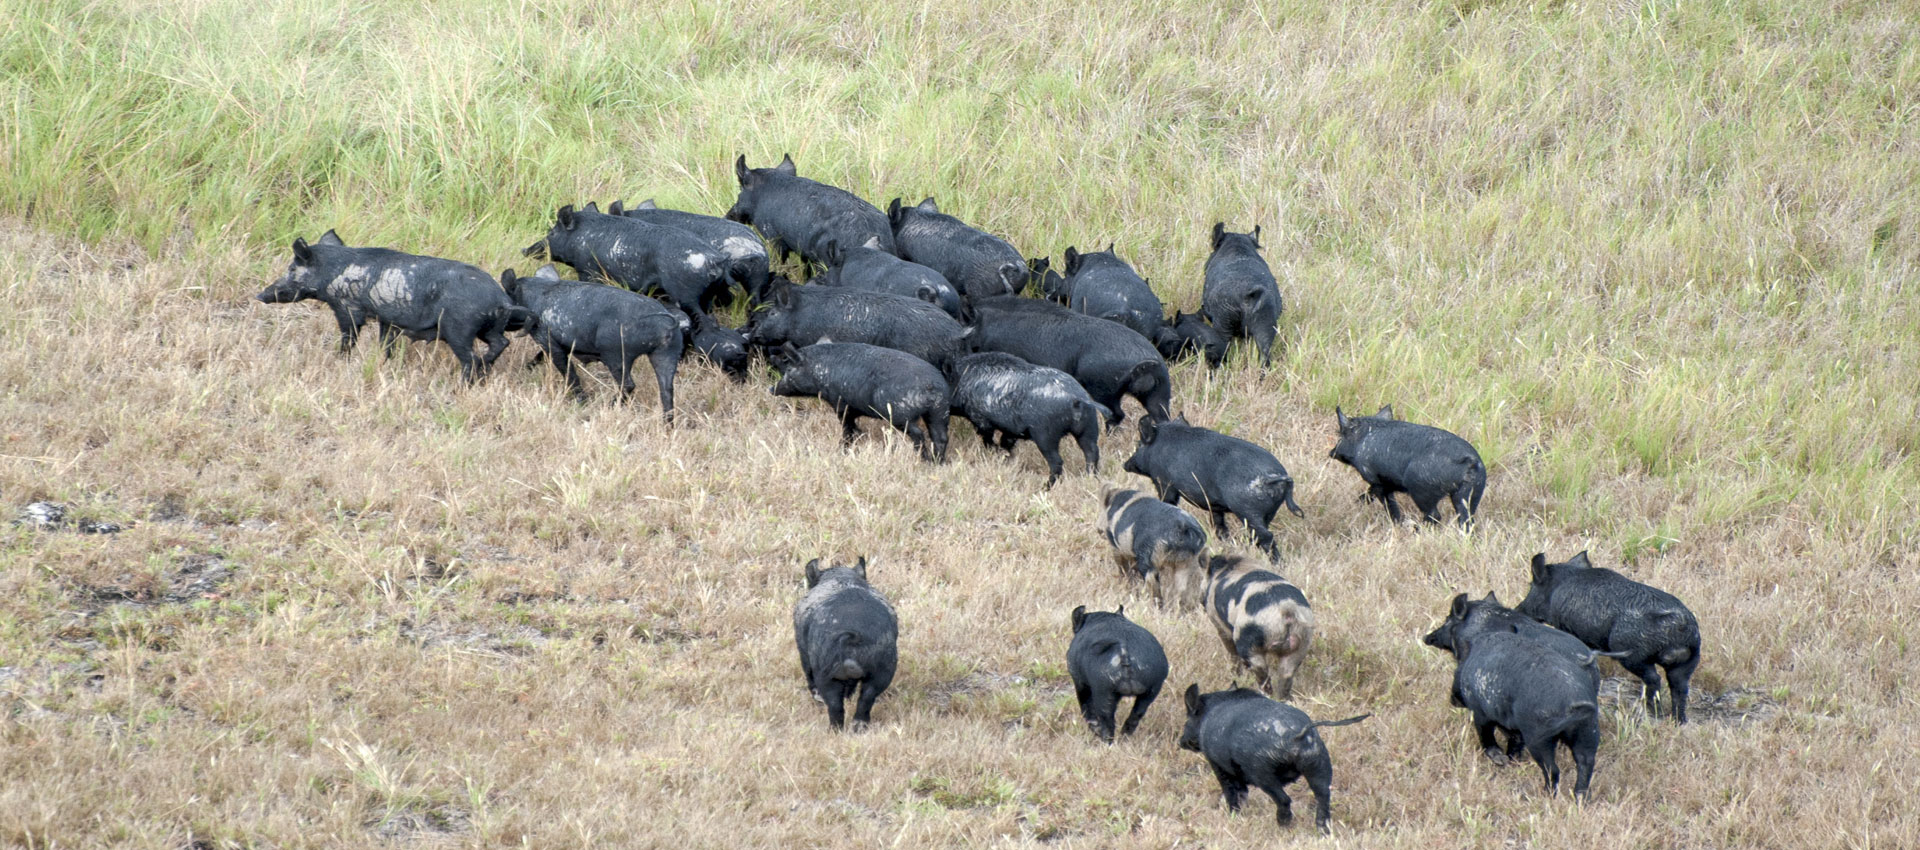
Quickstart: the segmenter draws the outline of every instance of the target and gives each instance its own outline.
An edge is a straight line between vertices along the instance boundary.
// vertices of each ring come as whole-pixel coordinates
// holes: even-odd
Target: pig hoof
[[[1488,759],[1497,765],[1505,766],[1510,762],[1503,751],[1493,747],[1487,747],[1484,752]]]

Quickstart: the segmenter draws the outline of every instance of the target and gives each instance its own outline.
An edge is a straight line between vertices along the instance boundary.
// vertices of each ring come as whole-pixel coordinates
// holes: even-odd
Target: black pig
[[[662,292],[679,304],[709,312],[717,298],[727,293],[729,273],[725,257],[713,249],[704,239],[678,227],[658,226],[623,216],[602,214],[593,206],[577,211],[569,204],[559,210],[547,236],[524,250],[528,257],[548,256],[575,269],[581,280],[611,282],[644,294]]]
[[[1093,400],[1072,376],[1056,369],[1033,365],[1013,355],[997,352],[985,352],[962,356],[953,363],[951,375],[953,414],[967,418],[988,448],[993,446],[996,433],[999,447],[1010,453],[1016,439],[1032,440],[1047,461],[1050,473],[1046,486],[1051,487],[1064,469],[1059,444],[1070,433],[1080,446],[1089,473],[1098,471],[1100,422],[1108,410]]]
[[[1127,262],[1119,258],[1110,244],[1105,251],[1083,254],[1073,247],[1067,248],[1065,254],[1066,277],[1048,271],[1044,279],[1043,293],[1048,299],[1067,306],[1074,311],[1120,323],[1151,341],[1160,340],[1164,323],[1163,306],[1147,282],[1140,277]]]
[[[1339,721],[1313,721],[1303,711],[1247,688],[1201,694],[1196,683],[1184,692],[1188,718],[1178,743],[1182,749],[1203,753],[1215,775],[1230,811],[1240,811],[1250,786],[1262,790],[1275,801],[1277,822],[1283,827],[1292,824],[1291,800],[1283,786],[1304,777],[1315,798],[1315,824],[1323,833],[1329,830],[1332,774],[1331,758],[1316,729],[1349,725],[1367,719],[1368,713]]]
[[[1217,368],[1225,363],[1231,340],[1223,333],[1206,322],[1202,314],[1178,312],[1162,327],[1156,340],[1156,346],[1164,358],[1170,362],[1197,353],[1203,354],[1209,368]]]
[[[746,381],[750,358],[747,341],[740,332],[721,323],[714,316],[694,310],[688,312],[690,330],[686,346],[716,365],[737,384]]]
[[[332,310],[340,330],[340,351],[351,351],[367,318],[376,319],[385,350],[390,357],[401,335],[414,340],[444,340],[460,363],[463,378],[471,383],[495,362],[508,345],[505,332],[525,321],[525,314],[492,277],[477,267],[449,260],[408,254],[382,248],[348,247],[331,229],[313,245],[298,237],[292,244],[293,258],[285,274],[255,297],[263,303],[290,303],[310,299],[322,301]],[[487,351],[476,361],[473,349],[477,340],[487,342]]]
[[[1204,553],[1207,537],[1199,521],[1185,511],[1140,491],[1107,487],[1102,494],[1104,509],[1103,533],[1114,550],[1114,557],[1123,574],[1147,580],[1158,602],[1164,606],[1170,595],[1182,608],[1199,605],[1205,577]]]
[[[1660,669],[1664,669],[1673,704],[1674,720],[1685,724],[1690,677],[1699,663],[1701,642],[1698,623],[1692,612],[1676,597],[1603,568],[1593,567],[1584,551],[1565,563],[1548,565],[1543,553],[1533,556],[1531,584],[1517,611],[1569,632],[1590,647],[1615,654],[1620,665],[1643,681],[1648,714],[1655,717],[1655,698],[1658,691]]]
[[[1166,364],[1151,343],[1115,324],[1077,313],[1058,305],[1012,295],[981,300],[974,304],[974,332],[971,344],[975,351],[997,351],[1012,354],[1037,365],[1058,369],[1073,376],[1095,401],[1108,409],[1110,427],[1125,419],[1120,400],[1129,394],[1141,402],[1150,420],[1165,420],[1173,391]]]
[[[896,254],[893,232],[885,213],[857,196],[840,188],[799,177],[790,154],[775,167],[748,169],[743,155],[736,162],[736,175],[741,189],[737,201],[725,214],[726,219],[752,225],[770,241],[781,262],[796,251],[804,261],[818,265],[826,264],[828,242],[837,241],[844,246],[863,245],[875,239],[879,250]]]
[[[939,370],[913,355],[887,348],[860,343],[823,342],[797,349],[788,342],[770,355],[771,365],[783,374],[771,391],[775,396],[815,396],[827,402],[843,421],[843,441],[850,444],[859,433],[858,420],[863,417],[878,418],[906,433],[926,459],[944,462],[948,445],[949,388]]]
[[[1230,337],[1251,339],[1258,348],[1263,366],[1271,363],[1271,351],[1283,305],[1274,276],[1259,252],[1259,226],[1247,234],[1225,232],[1224,223],[1216,223],[1212,232],[1212,252],[1204,268],[1203,310],[1214,326]]]
[[[939,211],[933,199],[929,197],[916,206],[905,207],[897,197],[890,203],[887,213],[900,257],[935,269],[969,300],[1018,293],[1023,289],[1028,273],[1026,262],[1019,251],[1005,241]]]
[[[779,278],[771,286],[767,303],[753,316],[747,336],[750,343],[769,350],[787,342],[803,347],[825,339],[877,345],[910,353],[938,367],[945,367],[961,350],[969,330],[933,304],[915,298],[850,288],[790,284]]]
[[[1177,505],[1181,498],[1212,513],[1216,535],[1226,536],[1225,515],[1230,512],[1239,517],[1254,534],[1258,546],[1277,562],[1280,553],[1268,525],[1282,505],[1299,518],[1305,514],[1293,501],[1293,478],[1272,454],[1250,442],[1187,424],[1182,418],[1159,423],[1142,422],[1137,452],[1123,465],[1126,471],[1150,477],[1161,499]]]
[[[1121,697],[1133,697],[1132,707],[1119,733],[1123,735],[1133,734],[1159,692],[1168,673],[1168,663],[1161,645],[1149,631],[1124,617],[1124,605],[1114,612],[1087,612],[1085,605],[1074,608],[1071,616],[1072,636],[1067,653],[1068,669],[1084,719],[1103,742],[1112,743],[1115,736],[1115,715]]]
[[[531,277],[518,278],[510,268],[502,273],[502,282],[515,301],[533,315],[527,334],[566,379],[575,398],[584,400],[585,392],[573,362],[605,364],[625,398],[634,390],[633,363],[645,353],[655,374],[664,418],[671,422],[674,400],[673,383],[682,353],[689,320],[679,311],[628,290],[604,284],[561,280],[552,266],[545,266]]]
[[[729,280],[742,287],[749,297],[756,300],[762,296],[770,276],[768,252],[759,234],[746,225],[723,218],[678,210],[658,208],[652,199],[646,199],[634,208],[626,208],[618,200],[609,206],[609,214],[626,216],[652,225],[677,227],[703,239],[725,259]]]
[[[1577,662],[1546,643],[1515,632],[1496,630],[1470,635],[1455,631],[1451,651],[1458,661],[1450,695],[1451,704],[1469,709],[1484,754],[1497,763],[1506,763],[1506,756],[1496,744],[1495,729],[1505,730],[1510,748],[1524,746],[1541,770],[1548,792],[1556,791],[1561,774],[1555,759],[1558,745],[1564,743],[1571,752],[1577,771],[1574,794],[1584,797],[1588,791],[1600,740],[1595,679]]]
[[[1474,447],[1463,438],[1439,428],[1394,419],[1391,405],[1383,407],[1375,416],[1348,417],[1336,407],[1338,440],[1328,456],[1353,468],[1369,486],[1368,496],[1384,504],[1393,523],[1402,522],[1403,514],[1393,494],[1403,492],[1409,495],[1427,523],[1439,523],[1439,502],[1450,499],[1460,526],[1470,528],[1487,483],[1486,469]]]
[[[831,729],[838,730],[844,727],[844,702],[860,689],[853,718],[856,731],[868,726],[874,701],[888,689],[897,667],[897,620],[892,606],[868,584],[866,559],[862,557],[853,567],[837,566],[822,570],[817,557],[806,565],[807,592],[794,609],[794,627],[803,675],[813,696],[826,704]]]
[[[954,288],[939,272],[917,263],[907,261],[874,247],[874,243],[851,248],[842,247],[836,240],[827,246],[829,270],[816,281],[822,285],[847,287],[911,297],[934,304],[957,320],[964,320],[962,300]]]

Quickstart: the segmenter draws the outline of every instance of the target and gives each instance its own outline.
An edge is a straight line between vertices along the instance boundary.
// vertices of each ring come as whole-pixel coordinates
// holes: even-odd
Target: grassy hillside
[[[953,460],[936,468],[878,429],[844,453],[831,414],[691,364],[681,370],[679,424],[663,427],[650,392],[617,406],[603,372],[584,406],[518,341],[486,384],[464,388],[444,347],[339,355],[325,310],[250,301],[288,262],[287,242],[336,227],[345,239],[506,268],[562,203],[643,199],[718,214],[733,200],[732,157],[778,161],[877,201],[928,196],[1036,256],[1114,242],[1173,307],[1193,308],[1212,222],[1260,226],[1287,304],[1275,366],[1176,367],[1176,410],[1272,449],[1299,481],[1307,520],[1276,519],[1286,572],[1314,601],[1322,627],[1294,700],[1315,717],[1376,716],[1326,735],[1336,764],[1334,846],[1866,847],[1918,844],[1914,626],[1920,397],[1920,24],[1897,4],[1739,3],[997,4],[800,3],[754,8],[536,0],[520,3],[88,3],[47,0],[0,17],[0,511],[46,498],[129,529],[111,536],[0,525],[0,845],[33,847],[714,846],[1035,844],[1211,847],[1312,839],[1309,825],[1278,831],[1264,797],[1230,818],[1200,758],[1175,749],[1185,683],[1223,688],[1235,674],[1207,624],[1117,580],[1095,527],[1100,485],[1125,482],[1132,428],[1108,435],[1104,471],[1041,490],[1046,468],[1030,446],[1009,463],[957,427]],[[1494,768],[1446,697],[1452,662],[1417,642],[1456,592],[1523,594],[1528,557],[1580,551],[1688,601],[1706,633],[1693,725],[1648,721],[1629,678],[1608,679],[1592,803],[1544,796],[1532,767]],[[788,616],[808,557],[864,555],[902,616],[902,670],[866,735],[833,736],[799,679]],[[1350,471],[1327,459],[1334,409],[1386,404],[1472,439],[1492,471],[1477,532],[1391,527]],[[1069,609],[1124,604],[1167,645],[1174,677],[1135,740],[1099,747],[1079,722],[1063,663]]]

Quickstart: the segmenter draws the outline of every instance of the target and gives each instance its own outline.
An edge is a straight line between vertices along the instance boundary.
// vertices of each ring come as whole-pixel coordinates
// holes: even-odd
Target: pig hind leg
[[[669,423],[673,420],[674,400],[674,390],[673,385],[681,355],[681,346],[676,343],[657,348],[647,355],[656,379],[659,392],[663,418]],[[626,385],[631,389],[631,382]]]
[[[1132,735],[1136,730],[1159,693],[1160,687],[1155,686],[1143,694],[1135,695],[1129,714],[1121,728],[1121,735]]]
[[[1438,511],[1443,494],[1436,492],[1409,492],[1420,512],[1425,523],[1439,524],[1441,520]]]
[[[1644,697],[1647,713],[1650,718],[1658,716],[1657,707],[1657,698],[1660,686],[1661,670],[1652,660],[1643,659],[1618,659],[1622,667],[1643,681],[1644,687]]]
[[[1322,757],[1321,762],[1303,774],[1315,799],[1315,813],[1316,827],[1324,833],[1329,831],[1330,821],[1332,768],[1330,761]]]
[[[1473,713],[1472,722],[1484,755],[1494,763],[1503,765],[1507,763],[1507,758],[1498,745],[1495,736],[1496,723],[1481,712],[1476,709]]]
[[[872,709],[875,702],[889,687],[893,673],[890,668],[883,668],[872,673],[865,679],[860,682],[860,690],[855,710],[854,719],[856,729],[864,729],[870,722]],[[849,683],[849,694],[853,683]]]
[[[1248,779],[1251,785],[1263,791],[1274,801],[1276,808],[1276,821],[1281,826],[1290,826],[1293,820],[1292,800],[1285,790],[1285,785],[1299,777],[1294,771],[1286,767],[1277,765],[1260,765],[1249,771]]]
[[[925,416],[927,432],[932,442],[934,459],[938,462],[945,463],[949,442],[949,418],[944,407],[937,410],[928,412]]]
[[[822,669],[817,670],[814,682],[814,690],[826,704],[830,728],[837,730],[844,728],[845,718],[845,702],[848,695],[846,684],[831,677],[831,671],[835,665],[831,662]]]
[[[1115,734],[1115,717],[1118,707],[1119,697],[1110,686],[1094,685],[1089,688],[1089,696],[1082,704],[1083,717],[1097,737],[1104,742],[1112,744]]]
[[[1230,812],[1238,812],[1245,802],[1248,792],[1248,784],[1238,777],[1227,772],[1220,767],[1209,763],[1221,788],[1226,806]]]
[[[1597,718],[1580,726],[1564,735],[1572,754],[1576,769],[1576,782],[1573,790],[1577,798],[1586,799],[1589,794],[1589,787],[1596,760],[1600,739],[1600,733]]]
[[[1690,678],[1699,661],[1699,656],[1696,650],[1687,662],[1666,669],[1666,679],[1668,684],[1675,723],[1686,724],[1686,708],[1689,696],[1689,688]]]
[[[1060,453],[1060,444],[1063,435],[1056,432],[1046,432],[1033,435],[1032,439],[1038,449],[1047,462],[1050,474],[1045,486],[1049,489],[1063,473],[1063,460]]]
[[[1529,737],[1526,743],[1526,750],[1542,771],[1545,788],[1550,793],[1555,793],[1560,779],[1560,772],[1556,759],[1558,744],[1558,736],[1541,734]]]

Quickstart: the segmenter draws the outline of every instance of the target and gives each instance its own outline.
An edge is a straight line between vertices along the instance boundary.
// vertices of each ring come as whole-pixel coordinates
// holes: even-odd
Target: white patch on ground
[[[722,252],[731,258],[740,259],[759,257],[763,257],[767,255],[764,245],[755,240],[740,236],[731,236],[723,240],[720,247]]]
[[[368,301],[377,306],[387,306],[402,303],[409,299],[410,286],[408,276],[402,271],[396,268],[384,271],[367,293]]]
[[[364,284],[368,276],[367,267],[357,264],[349,266],[325,286],[325,290],[328,294],[337,298],[344,298],[353,296],[357,288]]]

